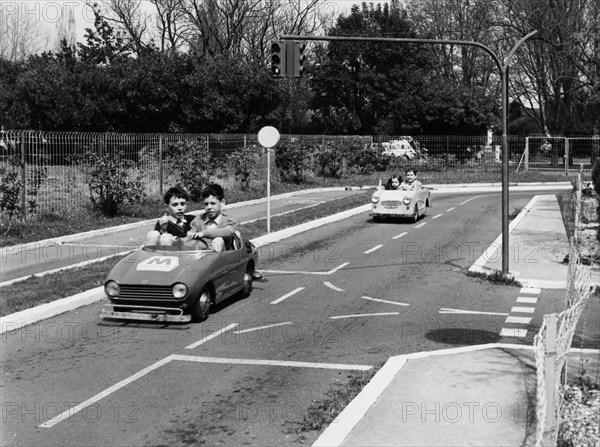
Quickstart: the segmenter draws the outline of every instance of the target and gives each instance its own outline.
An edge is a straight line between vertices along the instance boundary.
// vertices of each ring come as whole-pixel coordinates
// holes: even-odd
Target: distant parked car
[[[211,306],[237,294],[246,297],[250,295],[258,257],[256,247],[250,242],[245,242],[240,233],[236,232],[225,251],[220,252],[204,249],[196,249],[197,241],[182,239],[176,240],[172,246],[145,246],[121,260],[109,273],[104,288],[110,304],[104,307],[100,316],[104,318],[136,320],[178,322],[203,321],[208,317]]]
[[[382,153],[384,155],[399,157],[405,158],[409,160],[413,160],[418,154],[407,139],[403,139],[401,140],[395,140],[388,142],[381,143],[384,149]]]
[[[378,188],[371,197],[372,207],[370,215],[376,223],[387,217],[407,218],[415,222],[426,213],[426,208],[431,207],[431,202],[430,189],[420,186],[413,190],[402,189],[392,190],[384,190],[380,184]]]

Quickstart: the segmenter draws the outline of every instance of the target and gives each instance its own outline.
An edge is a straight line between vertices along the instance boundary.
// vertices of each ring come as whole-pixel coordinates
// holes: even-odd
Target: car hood
[[[168,285],[178,282],[188,283],[195,280],[199,275],[206,274],[213,270],[220,257],[219,253],[208,251],[182,252],[170,251],[150,251],[142,249],[131,254],[122,259],[109,273],[107,280],[114,280],[121,284]]]

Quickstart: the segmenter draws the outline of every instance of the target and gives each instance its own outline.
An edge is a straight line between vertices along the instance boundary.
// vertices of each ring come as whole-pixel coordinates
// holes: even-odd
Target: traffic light
[[[279,78],[286,77],[286,43],[282,41],[276,40],[278,41],[272,41],[271,46],[271,72],[273,77]]]
[[[293,66],[293,77],[301,77],[305,69],[304,64],[306,57],[305,52],[306,46],[306,42],[297,41],[293,41],[293,59],[294,57]]]

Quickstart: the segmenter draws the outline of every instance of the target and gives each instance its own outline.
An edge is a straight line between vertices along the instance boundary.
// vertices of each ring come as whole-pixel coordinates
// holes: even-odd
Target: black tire
[[[412,221],[416,223],[418,220],[419,218],[418,209],[415,205],[415,210],[413,218],[412,216]]]
[[[244,275],[243,282],[243,288],[240,293],[240,295],[243,299],[249,297],[253,287],[254,269],[253,265],[249,263],[246,268]]]
[[[382,221],[382,220],[381,216],[373,216],[373,218],[372,216],[373,222],[378,223]]]
[[[191,308],[191,313],[192,321],[196,322],[200,322],[205,321],[208,317],[210,312],[210,308],[212,303],[212,299],[210,291],[208,287],[204,287],[198,299]]]

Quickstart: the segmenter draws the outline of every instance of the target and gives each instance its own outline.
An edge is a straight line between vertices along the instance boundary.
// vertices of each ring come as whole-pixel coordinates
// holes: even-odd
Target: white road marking
[[[511,312],[520,313],[530,313],[530,314],[534,313],[535,309],[534,307],[522,307],[514,306],[516,307],[512,307]]]
[[[533,318],[527,317],[510,316],[504,321],[507,323],[511,323],[528,324],[531,320]]]
[[[330,275],[350,264],[346,262],[337,267],[334,268],[326,272],[321,272],[299,271],[291,271],[269,270],[261,270],[262,273],[279,274],[298,274],[321,275]]]
[[[520,289],[520,293],[529,294],[539,294],[541,293],[541,289],[539,288],[526,288],[526,287]]]
[[[423,222],[419,224],[414,227],[415,228],[419,228],[427,224],[427,222]]]
[[[291,322],[284,322],[280,323],[277,323],[269,325],[261,326],[247,329],[243,330],[234,331],[233,333],[236,334],[241,334],[260,330],[268,328],[281,326],[285,325],[294,324]]]
[[[537,298],[535,297],[518,297],[516,301],[519,303],[537,304]]]
[[[305,289],[305,287],[299,287],[294,290],[273,301],[269,304],[277,304],[281,302],[299,292]]]
[[[364,254],[369,254],[384,246],[381,244],[380,244],[364,252]]]
[[[359,317],[378,316],[397,315],[401,314],[398,312],[387,312],[383,313],[378,313],[360,314],[344,315],[328,317],[331,319],[335,319],[354,318]]]
[[[503,328],[502,328],[500,332],[500,336],[507,337],[517,337],[522,338],[526,337],[527,333],[527,329],[525,329]]]
[[[474,199],[479,197],[480,196],[476,196],[471,198],[470,198],[466,200],[459,204],[459,205],[463,205]]]
[[[406,232],[404,232],[398,235],[393,237],[394,241],[396,239],[398,239],[402,237],[407,234],[409,233]]]
[[[444,215],[442,214],[438,214],[434,216],[433,215],[432,219],[436,219]]]
[[[439,313],[442,314],[450,313],[453,314],[469,314],[490,315],[494,315],[507,316],[510,314],[506,313],[494,312],[478,311],[464,310],[460,309],[446,308],[440,308]]]
[[[387,300],[379,299],[366,296],[362,296],[361,298],[368,300],[379,302],[392,304],[402,306],[410,306],[410,304],[406,303],[398,302]]]
[[[452,207],[448,209],[445,211],[449,212],[455,209],[455,207]]]
[[[75,414],[105,397],[149,373],[173,360],[173,356],[169,356],[145,368],[133,375],[117,383],[98,394],[76,406],[71,408],[38,426],[42,428],[50,428],[59,422],[65,419],[70,419]]]
[[[238,323],[233,323],[220,330],[204,337],[200,340],[186,347],[185,349],[193,349],[202,344],[214,338],[231,329],[232,329],[238,325]]]
[[[324,281],[324,285],[333,290],[340,292],[344,292],[344,290],[338,287],[337,287],[331,283],[326,281],[325,283]]]
[[[298,208],[281,213],[271,215],[272,219],[274,217],[281,216],[298,211],[303,210],[317,206],[322,204],[324,202],[318,202],[320,203],[315,203],[310,205]],[[240,225],[243,225],[267,219],[266,215],[265,217],[263,217],[247,221],[241,222]]]
[[[330,369],[355,370],[366,371],[373,367],[369,365],[347,364],[325,363],[311,362],[289,361],[262,359],[219,358],[183,355],[172,355],[172,360],[188,361],[192,362],[205,363],[232,364],[255,365],[277,366],[315,368]]]

